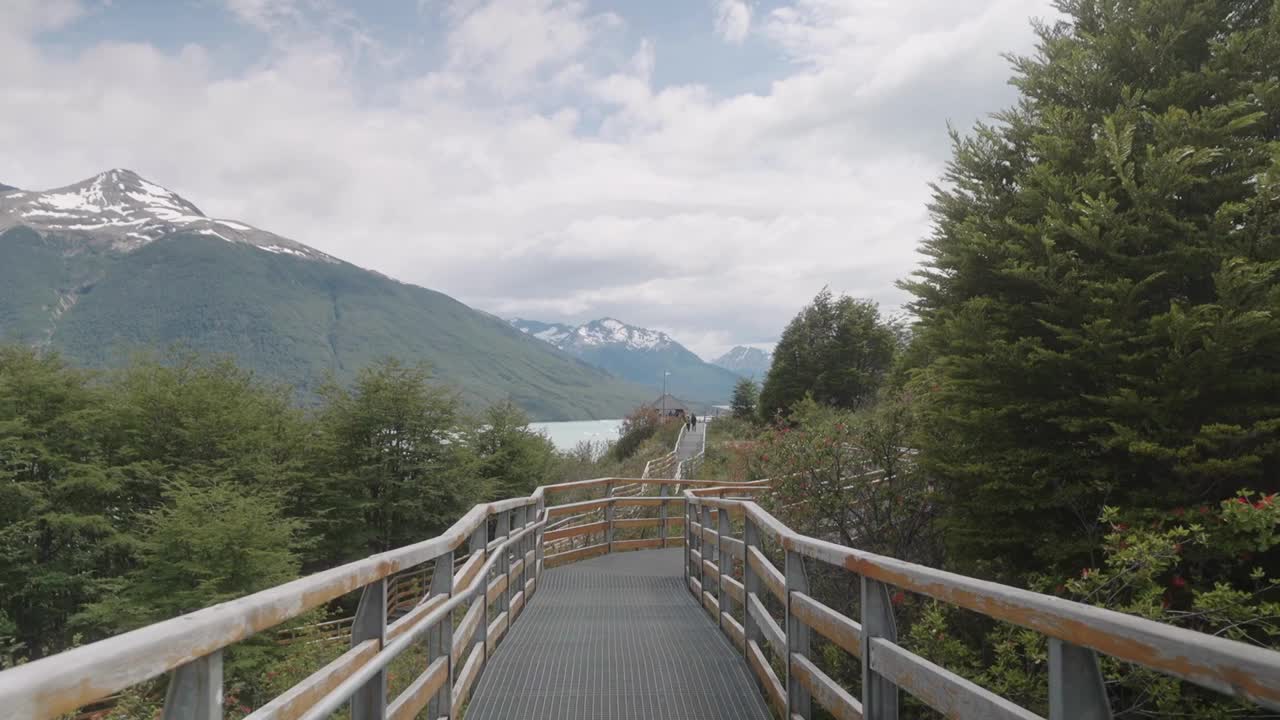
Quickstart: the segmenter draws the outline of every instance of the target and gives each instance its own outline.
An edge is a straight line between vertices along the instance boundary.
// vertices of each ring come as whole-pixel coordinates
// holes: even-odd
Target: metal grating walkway
[[[770,720],[770,715],[742,657],[691,596],[681,578],[681,548],[613,554],[544,572],[540,586],[485,670],[465,718],[473,720]]]

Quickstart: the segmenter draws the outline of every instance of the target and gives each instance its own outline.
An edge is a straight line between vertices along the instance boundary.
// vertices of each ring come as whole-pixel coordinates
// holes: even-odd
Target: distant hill
[[[772,361],[771,354],[757,348],[742,346],[736,346],[718,358],[712,361],[713,364],[731,371],[740,376],[762,381],[767,374]]]
[[[293,385],[305,401],[329,373],[346,382],[361,367],[382,356],[429,362],[438,380],[457,387],[471,408],[510,397],[538,419],[616,418],[653,396],[653,391],[616,378],[438,292],[400,282],[350,264],[302,244],[236,221],[208,218],[191,202],[126,170],[113,170],[73,185],[45,192],[0,191],[0,338],[58,349],[74,362],[93,367],[116,366],[138,349],[163,349],[179,343],[198,351],[227,354],[265,377]]]
[[[624,323],[612,318],[603,318],[577,326],[516,318],[510,321],[513,326],[545,341],[576,357],[619,377],[649,387],[653,396],[658,396],[663,385],[663,373],[668,371],[667,388],[670,393],[703,403],[727,402],[738,379],[733,373],[706,362],[664,333]]]

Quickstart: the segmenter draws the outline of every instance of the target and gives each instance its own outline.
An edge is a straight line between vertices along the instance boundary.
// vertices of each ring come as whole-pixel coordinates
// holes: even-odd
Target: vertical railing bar
[[[754,617],[748,610],[750,597],[754,595],[760,597],[764,589],[763,581],[752,566],[750,560],[752,548],[760,549],[760,538],[759,531],[754,521],[747,515],[744,520],[744,545],[743,576],[744,598],[747,602],[743,603],[744,652],[751,641],[755,641],[759,646],[764,643],[763,633]]]
[[[613,501],[615,494],[615,488],[614,483],[611,479],[606,485],[606,498],[610,500],[605,508],[606,534],[605,539],[608,553],[612,553],[615,533],[614,525],[616,513],[615,504]]]
[[[659,510],[661,540],[660,545],[661,548],[666,548],[668,543],[668,509],[665,500],[660,503]],[[659,485],[659,497],[664,499],[668,497],[669,493],[669,485],[664,483]]]
[[[377,639],[379,651],[386,645],[387,580],[383,578],[364,587],[352,627],[350,646],[354,647],[367,640]],[[387,673],[383,668],[351,696],[351,720],[384,720],[386,715],[387,686],[386,681]]]
[[[897,641],[897,631],[888,587],[880,582],[863,576],[861,580],[862,667],[862,693],[863,713],[865,720],[897,720],[899,704],[898,688],[888,679],[871,670],[872,639],[882,638],[892,642]]]
[[[479,584],[472,604],[479,603],[481,608],[479,615],[479,624],[473,635],[472,646],[461,658],[464,663],[477,644],[481,647],[482,659],[487,652],[488,618],[488,611],[487,590],[489,578],[489,573],[477,574],[475,582]],[[470,541],[470,551],[474,553],[479,552],[486,553],[488,538],[488,525],[487,520],[482,521],[474,532]],[[456,672],[451,679],[451,684],[456,681]]]
[[[1048,662],[1049,676],[1049,720],[1111,720],[1112,712],[1096,654],[1093,650],[1065,642],[1056,638],[1050,638]]]
[[[432,699],[427,707],[430,718],[448,717],[452,710],[452,680],[454,672],[452,661],[452,647],[453,631],[452,612],[437,623],[435,628],[430,630],[428,636],[428,651],[424,670],[438,658],[443,657],[446,664],[446,676],[449,680],[441,688]],[[454,551],[450,550],[436,558],[430,592],[431,597],[451,597],[454,591],[453,578]]]
[[[497,616],[507,612],[506,621],[509,628],[510,618],[510,598],[512,593],[510,573],[510,553],[508,547],[501,547],[497,550],[500,554],[496,567],[496,572],[506,579],[505,587],[499,595],[497,611]],[[497,526],[495,532],[495,540],[500,539],[504,540],[510,536],[511,520],[511,511],[507,510],[498,513]]]
[[[719,574],[716,591],[716,597],[720,611],[719,624],[723,630],[725,626],[724,619],[727,613],[731,615],[726,589],[725,575],[732,575],[733,567],[733,559],[726,551],[727,544],[726,540],[732,533],[731,521],[729,512],[722,508],[718,511],[717,562],[717,569]]]
[[[784,659],[787,695],[787,718],[800,718],[807,720],[811,718],[811,700],[809,691],[792,671],[792,655],[799,654],[808,657],[810,653],[810,630],[792,610],[792,592],[809,593],[809,585],[803,562],[803,556],[796,552],[787,549],[785,556],[784,578],[785,582],[785,610],[787,655]]]
[[[222,707],[223,661],[222,649],[178,667],[171,673],[162,715],[162,720],[220,720],[223,716]]]

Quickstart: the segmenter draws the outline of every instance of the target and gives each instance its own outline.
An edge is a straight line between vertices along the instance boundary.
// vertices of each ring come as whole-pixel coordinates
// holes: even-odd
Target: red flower
[[[905,602],[906,598],[905,593],[901,591],[897,591],[892,595],[891,600],[892,604],[896,606],[901,604]]]
[[[1171,578],[1170,585],[1173,587],[1178,588],[1182,588],[1186,586],[1186,580],[1179,575],[1175,575]]]
[[[1236,503],[1237,502],[1245,505],[1249,505],[1249,501],[1244,497],[1239,497],[1235,498]]]
[[[1198,509],[1201,514],[1208,514],[1210,509],[1206,506],[1201,505]]]
[[[1172,510],[1172,514],[1176,517],[1181,517],[1185,512],[1184,508],[1179,507]]]

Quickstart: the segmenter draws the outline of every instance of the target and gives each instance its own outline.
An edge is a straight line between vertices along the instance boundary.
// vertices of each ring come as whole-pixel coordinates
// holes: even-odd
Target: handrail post
[[[686,497],[684,504],[684,560],[686,581],[686,585],[692,593],[693,566],[692,565],[692,545],[693,541],[692,530],[692,517],[694,510],[694,506]]]
[[[446,676],[448,680],[432,699],[428,707],[430,718],[448,717],[452,710],[452,692],[454,669],[451,658],[453,633],[452,612],[443,617],[428,634],[428,652],[426,660],[426,668],[439,658],[443,658],[446,664]],[[454,588],[453,581],[454,551],[450,550],[436,558],[429,597],[452,597]]]
[[[497,614],[508,613],[506,620],[508,629],[510,624],[510,599],[511,595],[510,560],[509,548],[505,547],[498,548],[499,558],[496,569],[506,579],[506,586],[500,594],[498,600]],[[500,511],[497,516],[497,526],[495,530],[495,540],[504,540],[511,535],[511,511]]]
[[[1050,638],[1048,659],[1049,681],[1049,720],[1111,720],[1112,712],[1096,654],[1093,650],[1068,643],[1056,638]]]
[[[370,639],[377,639],[379,650],[385,645],[387,618],[387,582],[385,578],[364,587],[351,630],[351,646],[354,647]],[[386,669],[379,671],[351,696],[351,720],[384,720],[386,711]]]
[[[699,545],[701,556],[703,563],[699,563],[699,580],[702,587],[703,591],[707,590],[706,586],[705,567],[704,563],[710,561],[713,554],[714,547],[708,547],[705,541],[705,533],[710,526],[710,515],[711,509],[707,504],[701,504],[701,520],[699,534]]]
[[[669,495],[669,490],[670,486],[665,483],[659,484],[659,497],[663,499],[659,507],[660,529],[661,537],[660,548],[667,548],[668,522],[668,513],[667,504],[665,500]]]
[[[488,573],[477,573],[474,582],[477,592],[472,604],[479,603],[481,608],[478,626],[473,635],[471,646],[460,658],[464,663],[475,645],[480,645],[482,654],[487,654],[488,608],[487,592],[488,578]],[[487,517],[479,523],[470,540],[470,554],[483,553],[487,563],[487,544],[488,540]]]
[[[545,552],[544,541],[544,534],[547,516],[545,504],[545,498],[540,498],[537,502],[535,513],[535,521],[541,521],[544,523],[535,531],[535,593],[540,582]]]
[[[720,508],[718,512],[717,563],[718,577],[716,595],[720,614],[717,620],[722,630],[725,626],[724,618],[727,613],[731,615],[728,610],[728,601],[725,578],[726,574],[732,576],[733,566],[733,559],[726,551],[727,544],[726,538],[730,536],[732,531],[729,513],[725,508]]]
[[[808,593],[809,589],[802,556],[796,552],[787,549],[785,556],[785,599],[787,656],[784,660],[786,675],[787,697],[787,718],[799,717],[808,720],[812,717],[810,692],[799,681],[792,669],[792,660],[794,655],[799,654],[808,657],[810,653],[810,630],[792,611],[792,592]]]
[[[223,663],[222,650],[217,651],[187,663],[174,670],[170,678],[163,710],[163,720],[220,720],[223,716],[222,707]]]
[[[520,561],[520,571],[515,579],[517,592],[523,593],[527,568],[524,560],[528,543],[528,535],[523,535],[519,541],[515,544],[514,553],[515,558]],[[520,506],[513,511],[518,529],[523,530],[528,523],[528,517],[527,506]],[[521,612],[528,601],[528,597],[523,597]]]
[[[743,572],[744,600],[743,606],[744,652],[751,641],[755,641],[759,645],[763,645],[765,641],[763,633],[754,617],[749,610],[750,598],[754,595],[758,598],[764,589],[762,580],[753,568],[750,561],[751,548],[759,549],[760,542],[759,531],[749,514],[744,519],[744,549]]]
[[[605,498],[609,501],[604,508],[604,518],[606,523],[605,536],[605,541],[607,548],[606,553],[612,553],[614,538],[614,530],[615,508],[613,500],[615,493],[615,483],[613,479],[609,479],[606,483],[605,488]]]
[[[888,587],[881,582],[862,576],[861,583],[862,661],[862,701],[865,720],[897,720],[899,701],[898,688],[888,679],[870,669],[872,654],[872,639],[881,638],[894,643],[897,639],[897,631]]]

